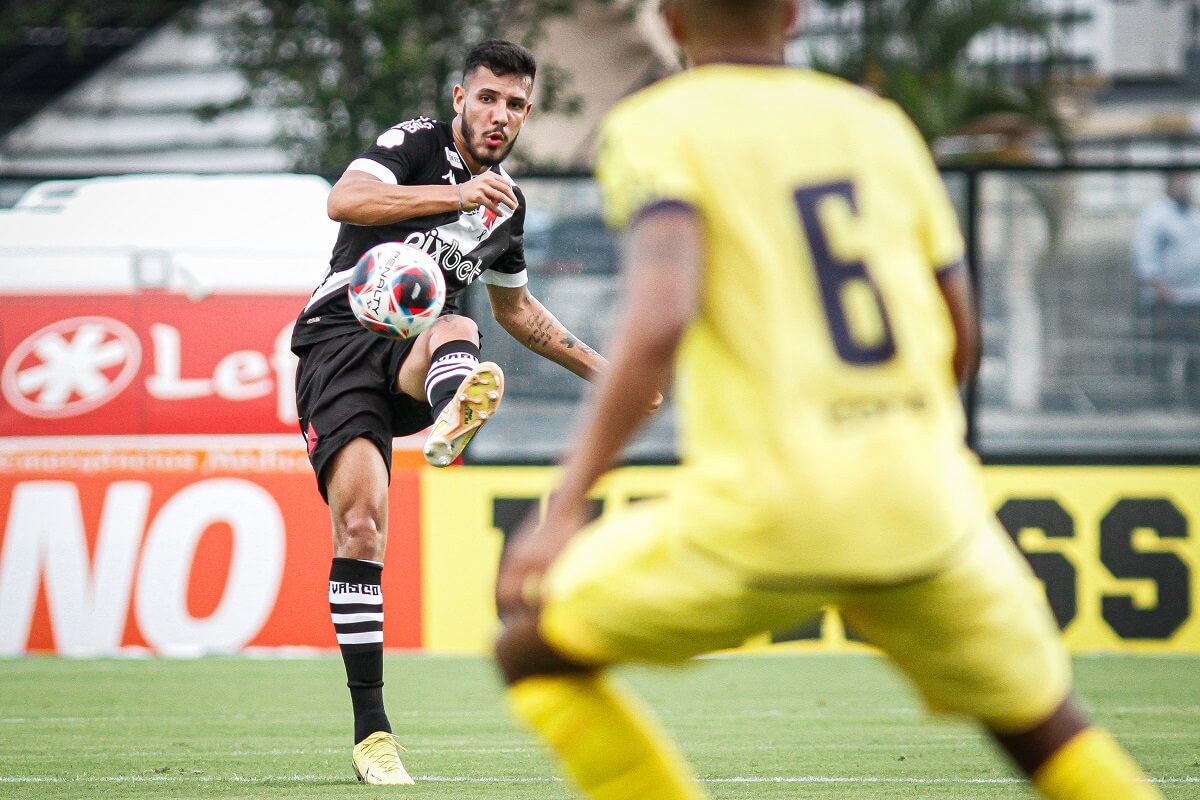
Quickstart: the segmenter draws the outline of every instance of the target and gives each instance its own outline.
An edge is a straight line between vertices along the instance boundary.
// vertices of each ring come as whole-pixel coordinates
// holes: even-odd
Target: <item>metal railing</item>
[[[1166,165],[1104,167],[949,169],[943,174],[962,223],[977,289],[984,343],[980,374],[965,392],[972,444],[990,461],[1188,462],[1200,456],[1200,305],[1165,306],[1147,302],[1133,264],[1135,226],[1144,209],[1163,196]],[[603,341],[616,297],[615,246],[602,232],[595,186],[585,177],[523,180],[530,203],[530,262],[535,290],[576,333],[590,341]],[[578,380],[521,348],[491,323],[484,298],[477,294],[471,308],[486,332],[488,347],[514,371],[512,398],[525,412],[511,413],[513,433],[496,431],[474,451],[475,459],[487,461],[546,461],[558,456],[575,417],[574,405],[584,391]],[[645,430],[630,454],[634,460],[669,461],[673,456],[670,407]]]
[[[965,391],[972,443],[985,459],[996,462],[1200,462],[1200,305],[1151,303],[1134,267],[1133,243],[1138,222],[1145,209],[1163,197],[1166,173],[1175,164],[1152,165],[949,169],[943,174],[967,239],[983,330],[983,359],[978,377]],[[614,318],[618,287],[616,244],[601,222],[599,193],[589,175],[527,176],[520,181],[528,199],[526,243],[533,292],[580,338],[602,349]],[[492,322],[484,291],[471,290],[468,309],[482,327],[486,354],[504,365],[509,375],[508,408],[471,447],[472,459],[479,463],[542,463],[556,460],[569,440],[586,386],[578,378],[525,350]],[[672,406],[668,405],[652,419],[627,455],[636,462],[671,462],[675,456]],[[13,194],[0,175],[0,198]],[[1195,170],[1196,196],[1200,198],[1200,167]]]

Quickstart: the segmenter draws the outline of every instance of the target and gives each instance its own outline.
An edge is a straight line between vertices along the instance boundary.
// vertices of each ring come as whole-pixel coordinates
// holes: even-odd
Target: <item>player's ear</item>
[[[663,22],[672,39],[679,45],[683,45],[686,38],[682,17],[678,4],[675,0],[663,0],[661,8]]]
[[[802,30],[805,5],[805,0],[789,0],[785,4],[785,24],[784,29],[790,34],[797,34]]]
[[[465,102],[466,90],[464,85],[460,83],[455,85],[452,91],[453,109],[456,114],[462,114],[465,107]]]

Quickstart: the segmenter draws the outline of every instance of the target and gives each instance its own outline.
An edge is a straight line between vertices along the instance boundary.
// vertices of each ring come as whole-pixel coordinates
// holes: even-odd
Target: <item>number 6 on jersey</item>
[[[895,356],[895,343],[879,289],[872,280],[863,261],[841,259],[831,249],[826,230],[822,225],[819,212],[820,207],[825,201],[840,199],[852,215],[858,215],[853,185],[847,180],[799,188],[794,194],[820,287],[820,293],[832,338],[839,357],[847,363],[866,366],[883,363]]]

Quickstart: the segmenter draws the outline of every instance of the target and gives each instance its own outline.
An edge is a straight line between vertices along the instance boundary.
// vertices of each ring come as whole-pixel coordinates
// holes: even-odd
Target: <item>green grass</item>
[[[299,660],[215,659],[192,660],[71,660],[40,658],[0,661],[0,797],[74,798],[221,797],[345,798],[347,792],[380,793],[378,789],[358,789],[349,767],[349,710],[341,664],[337,657]],[[682,671],[632,670],[623,674],[649,700],[679,739],[715,798],[1024,798],[1032,796],[971,725],[925,718],[909,690],[876,658],[863,655],[773,655],[704,660]],[[507,718],[491,664],[479,659],[395,656],[388,659],[388,702],[395,730],[410,749],[405,761],[419,786],[383,792],[423,798],[569,798],[570,794],[538,747]],[[1096,717],[1115,732],[1171,798],[1200,797],[1200,657],[1088,657],[1077,660],[1078,684]],[[806,778],[807,782],[770,782],[772,778]]]

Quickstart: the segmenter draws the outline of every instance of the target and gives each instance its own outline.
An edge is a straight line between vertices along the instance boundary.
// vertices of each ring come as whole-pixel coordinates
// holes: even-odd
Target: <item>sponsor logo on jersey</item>
[[[461,158],[457,152],[446,146],[445,152],[448,163],[453,167],[460,169],[466,169]]]
[[[376,144],[378,147],[390,149],[398,148],[403,144],[405,137],[404,131],[393,128],[381,134],[376,140]]]
[[[376,139],[376,145],[381,148],[394,149],[403,145],[406,133],[415,133],[421,130],[433,129],[435,123],[432,119],[425,117],[420,117],[399,124],[384,132]]]
[[[459,242],[452,238],[444,238],[437,229],[424,232],[414,231],[407,236],[403,243],[425,250],[442,269],[455,275],[461,282],[470,283],[482,272],[482,262],[465,256]]]
[[[434,120],[424,116],[400,123],[394,127],[409,133],[415,133],[421,130],[426,130],[434,128],[435,124]]]

